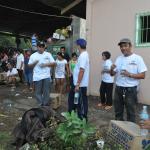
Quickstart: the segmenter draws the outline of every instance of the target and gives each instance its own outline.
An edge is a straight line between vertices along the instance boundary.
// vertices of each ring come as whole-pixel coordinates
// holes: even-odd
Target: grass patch
[[[10,136],[9,132],[0,132],[0,150],[6,150],[8,145],[9,145],[11,138],[11,134]]]

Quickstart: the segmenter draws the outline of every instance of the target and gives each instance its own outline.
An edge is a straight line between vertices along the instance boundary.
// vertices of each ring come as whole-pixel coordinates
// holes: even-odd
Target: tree
[[[14,37],[4,35],[0,35],[0,47],[15,47],[16,46],[15,39]]]

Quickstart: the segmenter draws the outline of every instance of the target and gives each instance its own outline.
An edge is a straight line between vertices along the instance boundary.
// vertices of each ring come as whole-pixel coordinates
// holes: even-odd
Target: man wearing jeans
[[[84,119],[82,118],[86,118],[87,120],[88,107],[87,90],[89,79],[89,56],[86,50],[86,41],[83,39],[79,39],[76,41],[77,49],[78,49],[80,54],[73,72],[73,82],[74,86],[70,91],[68,99],[68,111],[70,112],[75,109],[75,106],[77,109],[79,118]],[[78,104],[74,104],[74,93],[79,91],[79,99]]]
[[[126,107],[127,117],[127,121],[135,122],[135,109],[137,101],[137,87],[139,84],[140,79],[144,79],[145,77],[145,73],[147,70],[147,68],[144,62],[142,57],[133,53],[132,50],[132,45],[130,39],[124,38],[123,40],[122,38],[118,44],[123,55],[119,56],[111,67],[111,75],[116,75],[116,85],[114,99],[115,116],[116,120],[124,120],[123,113],[124,115],[124,106]]]
[[[55,63],[55,62],[51,54],[47,52],[45,52],[45,44],[44,42],[40,42],[36,45],[38,46],[38,51],[32,54],[30,57],[28,65],[33,68],[33,78],[35,89],[35,95],[37,100],[39,104],[39,105],[44,106],[49,105],[49,101],[50,87],[50,82],[51,78],[50,73],[51,67],[53,67]]]

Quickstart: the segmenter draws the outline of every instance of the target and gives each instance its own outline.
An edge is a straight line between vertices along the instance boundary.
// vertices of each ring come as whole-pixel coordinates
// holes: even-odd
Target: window
[[[135,42],[136,46],[142,46],[149,47],[150,45],[150,11],[149,13],[145,13],[139,14],[136,15],[136,40]]]

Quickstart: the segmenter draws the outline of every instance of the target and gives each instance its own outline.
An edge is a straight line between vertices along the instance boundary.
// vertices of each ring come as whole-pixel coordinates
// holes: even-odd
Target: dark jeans
[[[17,69],[20,80],[21,83],[23,83],[23,70],[19,69]]]
[[[127,121],[135,122],[135,112],[137,101],[137,89],[136,85],[135,87],[124,87],[116,86],[115,91],[114,99],[115,115],[116,120],[122,120],[123,122],[124,118],[123,116],[124,112],[124,106],[125,106],[127,114]]]
[[[70,90],[68,98],[68,111],[71,112],[72,110],[76,110],[77,109],[78,114],[79,118],[84,119],[82,118],[86,118],[87,120],[88,106],[87,91],[87,87],[80,87],[79,92],[79,102],[78,104],[74,104],[74,96],[75,90],[74,92],[75,86],[73,86]]]
[[[100,93],[101,103],[104,104],[111,106],[112,104],[112,95],[113,87],[113,83],[107,83],[102,81],[101,84],[100,89]]]
[[[73,76],[71,74],[70,81],[70,88],[73,89],[74,87],[73,80]]]
[[[39,81],[35,81],[34,83],[35,89],[35,95],[37,100],[39,104],[40,105],[44,106],[49,105],[50,95],[49,97],[50,93],[50,78],[45,78],[47,79],[43,79]]]

